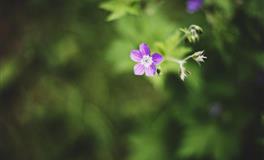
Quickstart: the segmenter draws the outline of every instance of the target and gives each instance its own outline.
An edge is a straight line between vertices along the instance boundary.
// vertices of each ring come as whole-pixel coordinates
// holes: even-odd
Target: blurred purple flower
[[[137,63],[134,67],[134,74],[137,75],[144,75],[145,72],[146,76],[154,76],[157,70],[155,66],[161,63],[163,59],[163,56],[157,53],[153,53],[155,54],[151,55],[150,49],[148,45],[144,43],[141,43],[139,47],[139,50],[132,50],[130,54],[130,58]]]
[[[188,0],[187,3],[187,10],[189,13],[193,13],[199,10],[200,10],[203,5],[203,0]]]
[[[260,71],[257,72],[256,80],[256,84],[259,86],[264,86],[264,70]]]
[[[218,117],[222,112],[222,107],[221,103],[214,103],[211,107],[209,113],[210,116],[214,117]]]

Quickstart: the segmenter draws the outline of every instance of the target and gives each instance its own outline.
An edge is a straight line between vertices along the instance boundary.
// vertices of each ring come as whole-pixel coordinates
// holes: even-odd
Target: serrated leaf
[[[118,10],[118,11],[113,12],[107,17],[107,21],[112,21],[120,18],[124,16],[125,14],[126,16],[126,11],[122,10]]]
[[[139,12],[139,7],[138,9],[137,5],[132,5],[132,2],[136,2],[138,0],[122,1],[118,0],[115,0],[111,1],[103,2],[100,6],[100,8],[111,12],[109,16],[107,17],[107,21],[112,21],[121,18],[126,15],[129,14],[133,15],[137,15]]]

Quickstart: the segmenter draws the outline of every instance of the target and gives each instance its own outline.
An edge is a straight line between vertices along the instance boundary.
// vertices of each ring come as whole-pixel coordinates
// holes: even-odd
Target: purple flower
[[[139,47],[139,50],[132,50],[130,54],[130,58],[137,63],[134,67],[134,74],[137,75],[144,75],[145,72],[146,76],[154,76],[157,70],[155,66],[161,63],[163,59],[162,55],[155,53],[152,56],[150,50],[150,49],[148,45],[144,43],[141,43]]]
[[[203,0],[188,0],[187,3],[187,9],[189,13],[193,13],[199,10],[203,5]]]
[[[220,103],[214,103],[211,107],[209,113],[209,115],[213,117],[217,117],[220,116],[223,111],[222,106],[222,104]]]

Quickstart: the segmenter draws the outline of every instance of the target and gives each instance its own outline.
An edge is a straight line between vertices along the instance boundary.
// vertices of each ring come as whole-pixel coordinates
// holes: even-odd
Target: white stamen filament
[[[142,63],[145,67],[149,67],[153,62],[152,57],[148,55],[144,55],[142,59],[141,60],[141,65]]]

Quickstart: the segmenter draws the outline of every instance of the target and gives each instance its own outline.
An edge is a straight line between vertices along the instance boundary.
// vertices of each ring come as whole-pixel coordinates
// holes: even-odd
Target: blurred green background
[[[186,12],[186,0],[110,0],[119,2],[107,11],[102,9],[106,1],[92,0],[2,0],[0,4],[0,160],[7,160],[259,160],[264,159],[264,112],[264,0],[206,0],[201,10],[192,14]],[[163,41],[176,29],[189,26],[195,23],[205,29],[200,41],[194,45],[186,43],[184,48],[175,51],[175,55],[185,49],[204,50],[208,59],[201,67],[191,63],[188,67],[192,73],[184,83],[180,80],[176,69],[171,69],[159,77],[154,78],[138,77],[133,75],[133,63],[129,57],[130,50],[138,47],[139,43],[146,42],[153,48],[156,41]],[[116,19],[107,22],[107,17],[117,11]]]

